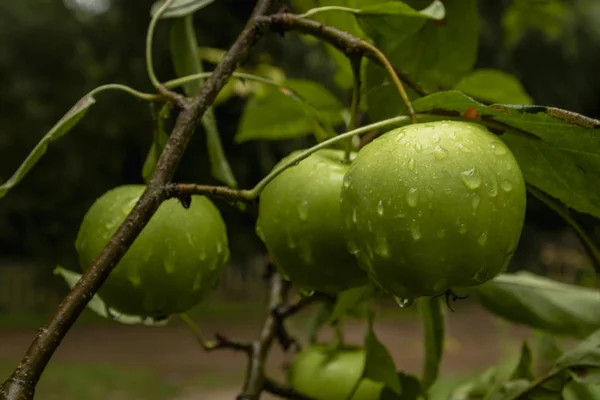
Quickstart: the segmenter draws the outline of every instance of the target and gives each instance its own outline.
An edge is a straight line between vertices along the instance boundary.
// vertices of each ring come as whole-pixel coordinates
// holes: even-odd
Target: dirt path
[[[245,355],[226,350],[206,354],[199,348],[193,337],[184,326],[175,325],[164,328],[112,325],[96,327],[79,327],[72,330],[55,355],[55,361],[79,363],[103,363],[124,366],[141,366],[154,369],[167,379],[181,382],[206,374],[213,376],[228,376],[234,379],[243,376],[245,365]],[[447,339],[441,374],[451,373],[455,374],[485,367],[499,360],[508,351],[518,351],[519,341],[529,333],[527,329],[515,327],[505,327],[488,314],[479,310],[459,310],[455,313],[449,313],[447,320]],[[422,366],[423,346],[420,323],[413,321],[392,321],[388,320],[375,324],[378,336],[388,347],[399,368],[411,372],[419,373]],[[0,333],[0,357],[19,358],[28,346],[35,332],[10,331]],[[257,336],[257,326],[240,325],[224,322],[200,322],[205,333],[222,332],[231,337],[250,339]],[[215,400],[235,398],[235,390],[230,390],[231,382],[224,382],[221,386],[217,380],[211,387],[228,392],[218,396],[216,392],[191,388],[179,400],[210,398]],[[282,366],[288,357],[275,347],[269,359],[268,372],[275,377],[283,378]],[[346,341],[360,343],[364,334],[364,324],[347,322],[345,326]],[[331,335],[326,331],[323,338]],[[510,340],[505,334],[510,331]]]

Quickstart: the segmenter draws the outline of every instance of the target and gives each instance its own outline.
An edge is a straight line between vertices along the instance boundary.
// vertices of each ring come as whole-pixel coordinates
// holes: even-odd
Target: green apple
[[[378,400],[385,384],[363,378],[353,396],[348,398],[363,373],[366,357],[364,349],[352,346],[346,346],[340,349],[332,350],[329,345],[319,344],[304,349],[293,361],[289,371],[289,384],[297,391],[316,400]]]
[[[260,196],[259,213],[256,229],[281,273],[302,289],[334,293],[353,287],[368,283],[367,274],[358,265],[357,261],[349,252],[344,238],[339,199],[344,175],[349,167],[349,163],[344,162],[344,151],[326,149],[318,151],[297,164],[286,169],[266,186]],[[299,153],[294,152],[282,160],[278,165],[295,156]]]
[[[486,282],[504,270],[516,248],[523,227],[526,205],[526,191],[523,176],[516,159],[502,140],[478,123],[455,121],[440,121],[409,125],[387,132],[361,149],[345,176],[340,201],[346,236],[352,252],[373,280],[385,290],[397,297],[408,300],[423,296],[437,295],[455,287],[468,287]]]
[[[191,206],[185,210],[175,198],[164,201],[115,268],[99,291],[100,297],[110,306],[123,313],[148,317],[163,317],[186,311],[201,301],[217,285],[222,267],[229,258],[228,241],[225,224],[218,210],[210,200],[202,196],[192,196]],[[86,270],[102,250],[138,200],[145,188],[141,185],[126,185],[111,189],[95,201],[84,217],[75,243],[81,268]]]

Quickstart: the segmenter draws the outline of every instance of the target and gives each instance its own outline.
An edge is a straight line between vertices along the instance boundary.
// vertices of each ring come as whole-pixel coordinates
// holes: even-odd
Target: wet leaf
[[[436,380],[439,374],[440,365],[443,353],[445,328],[444,325],[444,317],[441,303],[439,298],[421,298],[418,303],[424,325],[425,341],[425,361],[422,381],[422,385],[425,390],[429,389]]]
[[[88,308],[100,316],[107,319],[129,325],[138,324],[152,326],[163,326],[168,323],[168,319],[163,319],[159,321],[145,317],[124,314],[111,307],[104,302],[98,294],[95,294],[90,300],[87,305]],[[82,276],[81,274],[68,270],[58,265],[54,270],[54,274],[62,277],[70,288],[73,288]]]
[[[533,372],[532,366],[533,358],[532,353],[527,343],[528,342],[523,342],[520,356],[519,361],[512,374],[510,378],[512,380],[522,380],[531,381],[535,379]]]
[[[58,140],[69,132],[83,118],[90,107],[95,103],[95,99],[91,96],[86,96],[77,103],[46,133],[11,177],[0,186],[0,198],[4,197],[8,191],[18,184],[36,164],[46,152],[49,144],[53,141]]]
[[[578,337],[584,337],[600,328],[600,293],[596,290],[558,282],[551,279],[523,271],[515,274],[502,274],[490,281],[478,286],[471,288],[472,296],[487,310],[507,320],[557,334]]]
[[[213,0],[174,0],[171,4],[165,11],[161,16],[161,19],[171,18],[175,18],[184,17],[190,15],[199,10],[209,5],[215,1]],[[159,9],[159,8],[163,6],[166,0],[158,0],[152,5],[150,13],[153,17]]]

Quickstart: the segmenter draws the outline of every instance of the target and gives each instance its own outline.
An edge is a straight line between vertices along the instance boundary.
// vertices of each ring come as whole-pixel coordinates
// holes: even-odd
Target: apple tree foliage
[[[477,0],[293,0],[288,11],[297,18],[315,21],[368,43],[386,58],[406,84],[406,90],[417,120],[463,120],[481,123],[497,135],[513,153],[523,173],[529,195],[545,203],[575,230],[598,270],[600,267],[600,121],[566,110],[536,104],[516,77],[499,70],[475,68],[478,55],[479,21]],[[537,335],[522,344],[518,359],[496,365],[443,391],[438,385],[444,349],[446,308],[440,298],[420,297],[414,305],[422,316],[424,355],[423,370],[418,376],[397,369],[390,354],[373,329],[376,314],[372,303],[384,294],[370,284],[344,290],[315,314],[309,337],[313,338],[326,325],[336,326],[340,334],[329,350],[343,349],[343,320],[350,318],[366,319],[368,328],[357,361],[361,364],[349,387],[359,394],[360,381],[367,380],[375,385],[378,398],[387,400],[440,399],[464,400],[569,399],[600,399],[598,380],[600,368],[600,294],[596,289],[563,283],[529,273],[523,273],[501,274],[489,282],[463,290],[490,313],[510,322],[532,327]],[[335,68],[335,93],[312,81],[287,77],[278,69],[265,65],[261,70],[249,71],[240,66],[202,118],[213,177],[232,191],[239,188],[222,146],[214,110],[233,96],[246,99],[235,140],[237,144],[258,140],[281,140],[310,136],[317,144],[368,123],[377,128],[409,124],[409,110],[388,70],[373,59],[352,60],[332,42],[315,39],[315,35],[301,34],[301,39],[314,46],[323,46]],[[199,47],[191,17],[216,0],[174,0],[159,14],[164,1],[158,1],[149,11],[154,23],[170,24],[170,44],[172,64],[178,76],[161,84],[188,98],[198,95],[210,72],[203,69],[206,59],[218,64],[225,50]],[[0,186],[0,197],[7,196],[56,140],[68,140],[67,134],[77,133],[76,124],[108,95],[97,96],[103,91],[122,90],[143,100],[156,101],[155,95],[142,93],[122,85],[107,84],[85,95],[46,133],[13,175]],[[168,101],[160,112],[152,135],[153,141],[141,174],[148,182],[170,136],[162,122],[176,111]],[[97,295],[90,299],[87,306],[102,316],[127,324],[163,325],[167,321],[120,313]],[[357,151],[360,140],[374,132],[374,128],[361,138],[357,135],[329,146],[337,151],[352,147]],[[80,279],[80,274],[58,266],[56,270],[71,287]],[[508,10],[505,23],[521,25],[517,20],[525,18],[516,6]],[[563,336],[580,341],[573,347],[564,351],[557,344]],[[514,29],[506,40],[511,43],[519,40],[519,31]],[[260,184],[247,196],[260,200]],[[316,294],[304,291],[305,298]]]

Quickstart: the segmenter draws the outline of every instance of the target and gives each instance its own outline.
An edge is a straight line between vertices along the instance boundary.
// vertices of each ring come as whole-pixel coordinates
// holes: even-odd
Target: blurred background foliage
[[[0,77],[3,94],[0,98],[0,178],[7,179],[46,131],[86,92],[102,84],[113,82],[124,83],[140,90],[151,91],[144,64],[144,45],[151,1],[99,0],[5,0],[0,11]],[[0,268],[12,258],[35,265],[47,277],[57,264],[76,269],[74,240],[83,215],[94,200],[108,189],[126,183],[142,183],[141,170],[152,139],[152,115],[148,104],[120,93],[98,95],[98,103],[68,136],[52,144],[44,158],[21,183],[0,201]],[[476,68],[496,68],[519,77],[534,103],[560,107],[600,119],[600,3],[596,0],[481,0],[478,5],[481,16],[479,53]],[[325,47],[291,33],[284,38],[269,36],[253,50],[245,65],[272,64],[292,78],[312,79],[326,87],[348,105],[350,93],[335,83],[343,80],[342,57],[331,58]],[[293,149],[310,145],[312,138],[291,139],[274,142],[251,141],[236,145],[233,139],[246,100],[232,96],[215,109],[225,150],[240,186],[251,187],[284,155]],[[255,2],[238,0],[219,0],[197,13],[194,18],[198,43],[205,47],[226,49],[244,25]],[[516,259],[540,258],[540,243],[565,234],[563,221],[531,198],[528,219]],[[227,204],[216,201],[228,223],[233,261],[242,261],[264,249],[255,235],[252,216],[246,216]],[[176,177],[178,181],[216,183],[211,177],[203,130],[199,128],[187,151]],[[155,66],[160,80],[175,78],[169,55],[169,22],[161,22],[158,26],[155,43]],[[305,5],[317,0],[298,0]],[[214,66],[206,62],[206,71]]]

